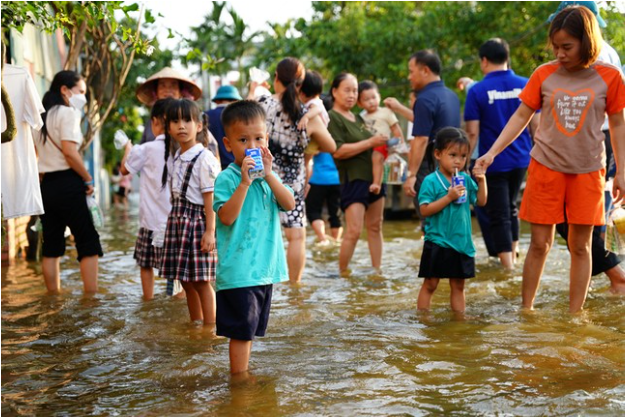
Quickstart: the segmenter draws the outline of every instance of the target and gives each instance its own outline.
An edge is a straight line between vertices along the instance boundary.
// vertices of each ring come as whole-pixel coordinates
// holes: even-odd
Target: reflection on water
[[[338,248],[315,248],[310,234],[309,259],[301,286],[277,285],[267,337],[254,341],[250,379],[232,380],[228,371],[228,343],[210,330],[189,323],[185,301],[166,298],[164,281],[158,282],[157,299],[143,303],[139,275],[132,258],[138,208],[131,206],[130,215],[112,209],[102,239],[107,254],[101,260],[101,291],[95,298],[83,298],[77,262],[64,259],[61,296],[46,296],[39,266],[22,262],[2,270],[2,415],[47,416],[107,415],[186,416],[290,416],[428,415],[621,416],[625,413],[625,300],[608,295],[609,282],[603,275],[594,278],[584,314],[568,315],[568,251],[559,243],[551,252],[534,312],[520,311],[521,266],[513,274],[502,274],[496,261],[489,259],[478,235],[477,278],[467,281],[467,312],[463,319],[455,318],[449,309],[447,280],[442,282],[434,297],[431,313],[416,313],[415,303],[420,284],[416,276],[422,247],[414,221],[386,222],[383,275],[370,270],[367,243],[359,242],[349,278],[340,278],[337,272]],[[523,231],[521,249],[527,249],[529,234]]]

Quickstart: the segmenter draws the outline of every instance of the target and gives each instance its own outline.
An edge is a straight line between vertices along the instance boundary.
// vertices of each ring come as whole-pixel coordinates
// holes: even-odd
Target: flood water
[[[625,300],[608,294],[609,282],[603,274],[594,278],[584,313],[573,316],[568,313],[568,280],[569,256],[563,242],[557,242],[550,254],[534,312],[520,310],[521,264],[513,274],[503,274],[494,260],[489,259],[477,233],[477,278],[467,281],[467,311],[463,319],[451,315],[447,281],[441,282],[429,314],[416,313],[415,305],[420,284],[417,274],[422,245],[413,220],[385,222],[383,274],[371,272],[366,241],[360,241],[352,264],[353,276],[341,279],[337,273],[338,248],[314,248],[312,233],[308,236],[308,261],[301,286],[276,285],[267,336],[254,341],[249,380],[238,383],[230,381],[227,340],[213,335],[212,330],[190,323],[185,302],[165,297],[165,281],[157,280],[155,300],[142,302],[139,272],[132,258],[137,223],[137,207],[133,204],[128,212],[112,208],[101,236],[106,255],[101,259],[100,292],[95,298],[84,298],[74,251],[63,260],[62,296],[46,296],[39,264],[20,262],[2,270],[2,416],[176,416],[482,416],[486,415],[529,416],[623,416],[625,412]],[[528,228],[520,238],[523,254],[529,242]]]

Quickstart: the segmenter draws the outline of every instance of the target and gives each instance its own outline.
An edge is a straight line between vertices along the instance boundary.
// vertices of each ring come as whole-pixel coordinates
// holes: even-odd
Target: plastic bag
[[[397,154],[390,154],[384,162],[384,171],[383,182],[387,184],[396,185],[403,184],[406,179],[407,175],[407,163],[402,157]]]
[[[104,217],[102,211],[98,205],[96,200],[92,195],[88,195],[86,199],[87,201],[87,205],[91,215],[93,221],[94,227],[98,229],[104,227]]]
[[[256,67],[253,67],[249,69],[249,76],[251,80],[256,82],[261,83],[269,79],[270,78],[270,74],[266,71],[260,69]]]
[[[126,144],[130,141],[125,132],[120,129],[119,129],[115,132],[114,137],[114,145],[116,149],[120,150],[125,147]]]
[[[249,74],[250,80],[258,83],[262,83],[270,79],[270,74],[266,71],[260,69],[256,67],[249,68]],[[256,87],[254,93],[254,97],[257,98],[263,96],[268,96],[272,93],[265,87],[260,85]]]
[[[625,255],[625,210],[623,207],[619,207],[612,210],[608,215],[608,219],[606,227],[605,243],[606,249],[619,255]]]

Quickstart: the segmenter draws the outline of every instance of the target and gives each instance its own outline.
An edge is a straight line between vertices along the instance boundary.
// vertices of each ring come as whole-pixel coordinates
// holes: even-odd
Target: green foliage
[[[602,30],[604,38],[618,53],[624,65],[625,63],[625,14],[624,10],[621,12],[616,2],[612,1],[613,2],[606,2],[606,7],[601,9],[601,15],[607,23],[607,27]]]
[[[440,55],[443,65],[442,78],[449,87],[454,88],[457,79],[462,76],[468,76],[477,80],[483,77],[479,67],[478,47],[492,37],[501,37],[510,44],[512,68],[520,75],[529,76],[537,66],[554,58],[547,46],[548,16],[556,10],[558,3],[547,1],[487,2],[446,1],[422,2],[325,1],[313,3],[314,14],[311,20],[292,20],[283,25],[271,24],[271,30],[265,33],[254,57],[255,64],[267,67],[273,65],[285,56],[295,56],[304,61],[306,66],[321,72],[328,82],[339,72],[346,71],[354,73],[360,80],[369,79],[378,83],[383,97],[393,95],[400,99],[408,96],[410,87],[407,81],[407,61],[413,52],[431,47]],[[601,12],[609,24],[604,33],[605,38],[624,58],[625,32],[625,14],[618,9],[616,2],[607,2]],[[458,92],[461,100],[465,100],[465,94]]]
[[[38,29],[51,33],[58,29],[63,30],[69,47],[64,69],[78,70],[80,61],[81,74],[86,81],[89,101],[86,116],[87,128],[83,147],[87,146],[115,108],[136,54],[149,53],[153,48],[151,41],[142,36],[137,21],[131,18],[130,13],[137,12],[140,8],[137,3],[125,4],[121,1],[91,2],[53,1],[26,2],[13,1],[2,3],[2,29],[14,28],[21,31],[27,23],[35,25]],[[120,11],[126,16],[121,22],[117,22],[115,14]],[[147,14],[151,19],[153,15]]]
[[[205,16],[205,21],[200,25],[192,28],[192,39],[186,39],[190,51],[181,58],[184,64],[193,63],[200,65],[201,71],[207,71],[221,76],[232,70],[242,70],[242,58],[253,50],[253,40],[259,33],[247,34],[248,26],[231,6],[227,6],[226,2],[213,2],[211,12]]]
[[[148,118],[146,110],[142,108],[135,95],[136,90],[144,80],[164,67],[172,66],[172,62],[174,58],[174,52],[167,50],[161,50],[154,40],[155,50],[150,56],[144,55],[138,55],[134,60],[125,84],[121,89],[120,96],[116,106],[103,126],[101,133],[101,143],[105,160],[105,167],[110,170],[114,167],[115,163],[121,160],[123,152],[114,148],[113,139],[115,131],[122,129],[133,143],[138,144],[143,133],[139,129]]]

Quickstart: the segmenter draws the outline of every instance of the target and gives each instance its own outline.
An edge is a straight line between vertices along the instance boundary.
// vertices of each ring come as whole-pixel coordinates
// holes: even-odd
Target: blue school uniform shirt
[[[215,183],[213,208],[216,213],[216,225],[218,260],[216,276],[216,291],[239,288],[274,284],[288,280],[287,266],[279,215],[280,207],[270,187],[264,179],[255,179],[250,185],[239,216],[231,226],[224,225],[217,215],[218,211],[231,197],[241,181],[241,168],[233,163],[218,175]],[[278,174],[272,173],[279,179]]]
[[[509,120],[522,102],[518,97],[527,83],[528,79],[517,75],[511,70],[489,72],[483,80],[475,84],[469,89],[464,112],[464,121],[479,120],[479,156],[484,155],[494,143]],[[487,170],[487,173],[507,172],[516,169],[525,168],[529,166],[532,141],[528,128],[525,128],[519,137],[499,154]]]
[[[465,203],[459,204],[451,203],[434,215],[426,217],[424,226],[425,240],[430,241],[442,247],[450,248],[474,258],[476,251],[472,239],[470,205],[476,203],[478,186],[467,173],[461,173],[466,181],[466,190],[468,198]],[[421,186],[418,200],[420,205],[435,202],[446,195],[451,184],[439,169],[426,176]]]

